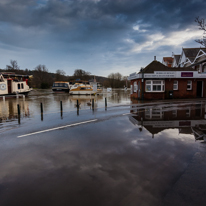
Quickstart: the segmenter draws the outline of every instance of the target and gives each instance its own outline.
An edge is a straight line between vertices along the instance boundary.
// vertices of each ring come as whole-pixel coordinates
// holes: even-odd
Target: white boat
[[[0,73],[0,96],[8,96],[20,94],[27,96],[30,91],[33,89],[29,87],[28,83],[28,79],[32,77],[33,76],[26,75],[22,75],[11,73]]]
[[[92,86],[87,84],[86,85],[81,83],[75,83],[70,89],[70,90],[69,94],[74,95],[93,95],[97,93],[97,91],[94,91]]]
[[[60,81],[56,81],[53,83],[52,90],[54,92],[69,92],[72,85],[68,82]]]

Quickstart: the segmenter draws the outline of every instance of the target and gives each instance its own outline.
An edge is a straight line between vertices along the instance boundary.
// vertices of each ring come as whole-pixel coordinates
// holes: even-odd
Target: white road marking
[[[72,124],[59,127],[49,129],[40,131],[27,134],[19,136],[17,136],[17,138],[29,136],[31,135],[43,133],[56,130],[68,127],[70,127],[74,126],[88,123],[97,121],[99,119],[92,119],[94,120],[90,120],[82,122]]]

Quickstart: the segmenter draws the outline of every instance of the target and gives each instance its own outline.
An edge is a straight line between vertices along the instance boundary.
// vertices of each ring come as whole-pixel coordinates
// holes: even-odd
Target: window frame
[[[178,90],[178,80],[174,80],[173,85],[173,90]],[[175,87],[176,85],[176,89]]]
[[[187,83],[187,90],[192,90],[192,80],[188,80]],[[188,87],[189,85],[189,89]]]
[[[146,80],[145,83],[145,92],[164,92],[165,90],[165,80]],[[154,88],[158,89],[159,85],[160,86],[160,90],[154,90],[156,89]],[[150,88],[150,90],[147,89]],[[161,83],[156,83],[159,82]]]

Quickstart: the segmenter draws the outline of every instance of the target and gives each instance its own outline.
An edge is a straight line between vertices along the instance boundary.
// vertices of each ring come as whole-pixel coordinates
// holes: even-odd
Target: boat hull
[[[70,91],[70,94],[73,95],[94,95],[97,93],[93,91]]]
[[[64,87],[64,89],[60,88],[52,88],[52,91],[56,93],[69,93],[70,89],[68,88],[65,89]]]
[[[15,97],[19,95],[23,95],[28,96],[28,95],[30,91],[24,91],[26,92],[13,93],[5,94],[1,94],[0,97],[6,96],[4,97],[9,98]]]

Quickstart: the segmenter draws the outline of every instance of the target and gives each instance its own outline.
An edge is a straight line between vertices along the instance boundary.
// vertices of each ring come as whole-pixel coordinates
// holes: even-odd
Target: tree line
[[[97,82],[99,82],[105,87],[119,88],[123,88],[127,83],[127,77],[124,76],[119,73],[112,73],[107,76],[109,77],[105,77],[90,75],[92,74],[81,69],[76,69],[73,74],[72,76],[68,76],[64,71],[59,69],[54,73],[49,72],[49,71],[45,65],[40,64],[33,69],[34,70],[24,69],[25,70],[20,69],[16,60],[10,60],[10,65],[6,65],[6,69],[0,69],[0,72],[11,72],[17,74],[27,75],[31,75],[34,77],[30,79],[29,80],[29,86],[34,88],[45,89],[51,88],[54,81],[68,81],[68,82],[76,80],[83,80],[88,81],[95,78]]]

